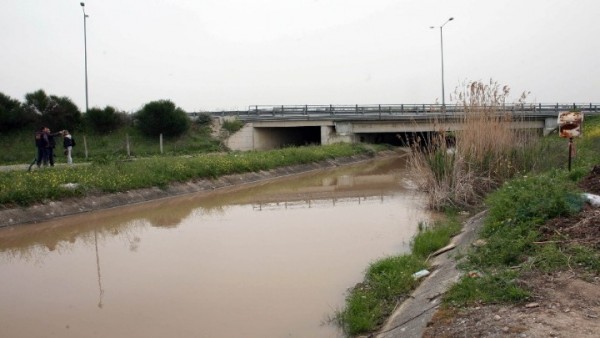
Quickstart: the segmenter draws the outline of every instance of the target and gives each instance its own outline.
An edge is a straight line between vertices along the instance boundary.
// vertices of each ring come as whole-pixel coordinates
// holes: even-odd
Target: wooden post
[[[163,135],[161,132],[159,137],[160,149],[160,153],[163,154]]]
[[[569,138],[568,151],[569,151],[568,158],[568,169],[569,173],[571,171],[572,157],[573,141],[573,137]]]
[[[127,132],[126,137],[126,148],[127,156],[130,157],[130,147],[129,136]]]
[[[85,159],[87,162],[88,158],[88,149],[87,144],[86,135],[83,136],[84,144],[84,149]]]

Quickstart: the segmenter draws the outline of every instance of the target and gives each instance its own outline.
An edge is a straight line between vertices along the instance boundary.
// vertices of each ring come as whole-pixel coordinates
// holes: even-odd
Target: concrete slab
[[[463,231],[452,239],[451,244],[456,246],[432,259],[432,265],[435,269],[419,286],[395,311],[384,326],[376,336],[378,338],[411,337],[421,337],[427,325],[441,302],[441,295],[460,278],[461,273],[456,267],[457,263],[454,258],[458,253],[464,253],[475,239],[478,232],[482,225],[486,212],[481,212],[468,220],[463,226]]]

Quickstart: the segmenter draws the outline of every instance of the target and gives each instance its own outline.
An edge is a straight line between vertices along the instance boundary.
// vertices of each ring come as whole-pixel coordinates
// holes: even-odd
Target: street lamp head
[[[80,4],[83,8],[85,5],[85,3],[84,2],[80,2]]]
[[[453,19],[455,18],[451,17],[447,20],[450,21],[455,20]]]

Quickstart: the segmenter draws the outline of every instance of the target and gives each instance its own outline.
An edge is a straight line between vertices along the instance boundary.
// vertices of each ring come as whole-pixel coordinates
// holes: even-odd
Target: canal
[[[57,219],[49,222],[0,228],[0,337],[343,337],[338,328],[326,322],[343,304],[347,289],[360,282],[367,264],[379,258],[408,251],[410,241],[420,221],[429,221],[431,216],[424,207],[424,196],[417,192],[403,158],[395,157],[238,187],[184,196]]]

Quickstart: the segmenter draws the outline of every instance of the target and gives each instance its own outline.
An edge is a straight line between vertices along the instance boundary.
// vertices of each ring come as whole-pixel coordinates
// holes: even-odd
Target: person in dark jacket
[[[56,146],[56,142],[54,138],[54,137],[62,135],[62,131],[55,133],[51,133],[50,129],[46,127],[46,130],[48,142],[47,154],[49,163],[53,167],[55,162],[54,161],[54,150]]]
[[[36,164],[39,169],[43,162],[44,167],[48,165],[48,154],[47,150],[49,146],[48,134],[46,133],[47,127],[41,127],[35,134],[35,142],[37,150]]]

